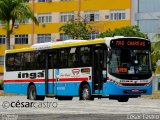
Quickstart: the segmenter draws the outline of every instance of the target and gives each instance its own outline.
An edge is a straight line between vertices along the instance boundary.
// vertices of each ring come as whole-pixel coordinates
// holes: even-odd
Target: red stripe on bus
[[[25,80],[27,79],[23,80],[4,80],[4,83],[14,83],[17,82],[15,83],[24,82],[45,82],[45,79],[31,79]],[[60,82],[68,82],[81,81],[88,81],[88,78],[61,78],[57,81]],[[48,83],[49,82],[54,82],[57,80],[55,79],[49,79]]]
[[[87,78],[60,78],[59,82],[60,81],[87,81],[89,79]]]
[[[45,82],[45,79],[30,79],[26,80],[27,79],[23,80],[4,80],[5,83],[18,82]]]

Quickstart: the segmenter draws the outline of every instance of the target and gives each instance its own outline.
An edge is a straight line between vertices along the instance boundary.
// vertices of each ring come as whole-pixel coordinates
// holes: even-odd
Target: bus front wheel
[[[118,100],[118,102],[128,102],[129,98],[127,97],[120,97],[116,100]]]
[[[94,98],[95,97],[91,96],[91,92],[90,87],[86,84],[84,85],[83,85],[80,91],[80,100],[94,100]]]
[[[73,96],[58,96],[57,99],[60,100],[72,100],[73,98]]]
[[[36,89],[35,84],[34,86],[33,84],[29,86],[28,95],[28,99],[33,100],[44,100],[45,96],[37,96],[36,93]]]

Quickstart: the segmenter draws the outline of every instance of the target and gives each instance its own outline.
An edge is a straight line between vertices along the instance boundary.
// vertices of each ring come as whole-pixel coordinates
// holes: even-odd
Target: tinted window
[[[45,61],[46,55],[45,51],[37,51],[36,50],[35,55],[34,61],[35,69],[45,69]]]
[[[36,70],[45,69],[45,51],[33,51],[31,52],[20,53],[8,54],[6,56],[6,70],[9,71],[14,71],[29,70]]]
[[[6,71],[13,71],[14,69],[14,63],[15,59],[14,58],[14,54],[7,54],[6,57]]]
[[[91,66],[91,50],[89,46],[84,46],[86,47],[81,47],[80,50],[80,66],[84,67],[83,66],[85,67],[88,66]]]
[[[62,68],[68,67],[68,60],[70,49],[68,48],[64,49],[59,50],[59,57],[58,55],[59,61],[59,67]]]
[[[72,68],[77,66],[78,63],[76,51],[77,51],[77,48],[73,47],[75,48],[71,48],[69,53],[68,62],[68,67],[72,67]]]
[[[57,50],[52,50],[48,55],[48,67],[49,69],[53,69],[58,67],[57,58],[58,58],[57,55]]]
[[[23,63],[24,59],[24,53],[16,53],[15,55],[14,64],[14,68],[16,71],[23,70],[24,66],[24,61]]]

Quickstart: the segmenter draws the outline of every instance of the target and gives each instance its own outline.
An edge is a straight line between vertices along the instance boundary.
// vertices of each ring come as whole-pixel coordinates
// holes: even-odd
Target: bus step
[[[55,97],[57,95],[53,94],[47,94],[46,97]]]

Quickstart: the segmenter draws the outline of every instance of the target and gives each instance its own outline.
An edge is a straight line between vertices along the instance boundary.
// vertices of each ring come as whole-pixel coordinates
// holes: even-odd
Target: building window
[[[5,35],[0,35],[0,44],[5,44],[5,39],[6,39]]]
[[[126,18],[126,14],[125,10],[113,10],[115,11],[111,11],[110,14],[110,20],[125,20]]]
[[[89,39],[93,39],[98,38],[96,37],[100,34],[97,32],[91,32],[93,33],[89,33]]]
[[[29,23],[29,19],[26,19],[20,22],[19,20],[17,20],[15,21],[15,25],[22,24],[28,24]]]
[[[52,14],[51,13],[48,13],[44,14],[38,14],[38,21],[41,23],[51,23],[52,21]]]
[[[99,19],[99,11],[89,11],[85,12],[85,19],[87,22],[94,21],[98,21]]]
[[[63,12],[65,13],[60,13],[60,21],[62,22],[66,22],[72,19],[74,19],[74,12]]]
[[[4,56],[0,56],[0,65],[4,65]]]
[[[28,35],[15,35],[15,44],[28,44]]]
[[[51,34],[38,34],[37,37],[37,43],[40,43],[51,42]]]
[[[72,39],[69,35],[62,33],[60,35],[60,40],[67,40]]]

